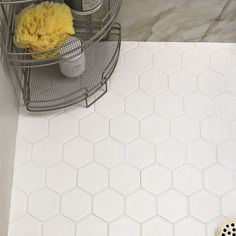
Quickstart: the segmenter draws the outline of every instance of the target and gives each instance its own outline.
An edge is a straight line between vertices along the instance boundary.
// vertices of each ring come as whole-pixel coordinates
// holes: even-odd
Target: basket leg
[[[101,93],[103,94],[100,94],[97,98],[90,102],[89,102],[87,97],[85,101],[86,105],[86,108],[90,107],[92,105],[97,101],[103,96],[107,93],[108,89],[107,81],[105,80],[104,84],[103,85],[105,88],[104,92]]]

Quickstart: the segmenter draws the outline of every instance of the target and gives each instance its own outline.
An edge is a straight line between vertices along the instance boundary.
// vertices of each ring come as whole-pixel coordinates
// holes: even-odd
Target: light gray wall
[[[0,69],[0,236],[7,236],[9,215],[12,184],[13,172],[14,163],[15,145],[17,125],[18,111],[18,105],[15,92],[13,88],[10,74],[4,61],[4,60],[1,54]]]
[[[211,42],[236,42],[236,0],[124,0],[117,21],[121,23],[122,27],[122,40],[141,41],[168,41],[166,42],[179,41],[194,42],[198,41]]]

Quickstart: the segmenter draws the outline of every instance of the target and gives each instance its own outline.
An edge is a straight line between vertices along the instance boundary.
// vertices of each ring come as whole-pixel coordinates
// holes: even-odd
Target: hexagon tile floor
[[[118,67],[109,84],[110,90],[102,99],[89,109],[85,109],[78,106],[54,113],[40,115],[36,114],[29,114],[22,108],[20,112],[11,213],[11,220],[9,236],[165,236],[213,236],[216,223],[226,216],[236,215],[236,44],[180,43],[148,43],[124,42]]]

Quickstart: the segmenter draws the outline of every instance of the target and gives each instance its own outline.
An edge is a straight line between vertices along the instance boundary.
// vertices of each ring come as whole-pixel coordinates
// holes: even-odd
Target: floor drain
[[[220,222],[221,223],[217,226],[216,231],[216,232],[215,236],[236,236],[236,217],[229,217],[231,218],[227,218]]]

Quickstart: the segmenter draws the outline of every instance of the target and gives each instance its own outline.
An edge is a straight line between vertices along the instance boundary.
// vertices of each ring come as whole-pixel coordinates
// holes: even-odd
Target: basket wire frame
[[[62,62],[66,60],[65,58],[71,59],[74,57],[78,56],[80,51],[85,51],[96,42],[100,40],[103,36],[111,27],[119,11],[121,4],[121,0],[105,0],[103,6],[99,11],[103,13],[100,14],[100,18],[96,18],[99,13],[96,16],[96,14],[88,16],[74,16],[74,26],[76,32],[74,36],[81,38],[81,34],[90,34],[86,41],[84,41],[82,45],[77,47],[70,50],[63,50],[63,46],[65,49],[69,44],[64,44],[58,47],[53,49],[34,52],[30,52],[24,49],[21,49],[14,47],[13,42],[14,29],[15,21],[15,15],[19,13],[22,9],[29,4],[8,5],[10,6],[9,19],[10,24],[7,26],[8,28],[4,30],[10,33],[6,34],[5,44],[7,56],[11,64],[16,67],[23,67],[27,68],[34,67],[39,67],[56,64]],[[58,54],[54,56],[49,58],[33,59],[32,56],[34,54],[41,54],[50,52],[56,50],[66,52],[62,54]]]
[[[118,13],[121,4],[121,0],[103,0],[107,3],[98,15],[78,16],[74,16],[74,27],[76,32],[75,36],[79,37],[82,43],[77,47],[70,47],[69,43],[58,48],[62,53],[50,58],[40,59],[33,59],[31,54],[38,53],[42,53],[50,51],[32,52],[16,48],[13,43],[14,23],[15,15],[22,9],[29,4],[27,0],[25,2],[9,4],[3,4],[0,0],[0,6],[3,13],[0,19],[1,47],[9,63],[13,68],[19,79],[18,80],[23,96],[24,104],[29,111],[37,112],[48,111],[59,109],[73,105],[83,101],[86,107],[91,106],[106,93],[108,89],[107,82],[115,68],[119,58],[121,39],[121,28],[119,24],[114,22],[115,18]],[[85,62],[86,68],[84,73],[76,78],[68,78],[61,74],[58,63],[69,60],[82,54],[85,53]],[[63,46],[71,49],[63,50]]]

